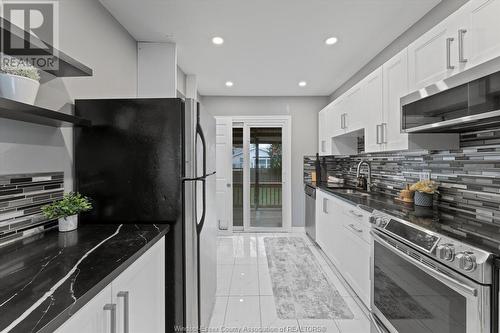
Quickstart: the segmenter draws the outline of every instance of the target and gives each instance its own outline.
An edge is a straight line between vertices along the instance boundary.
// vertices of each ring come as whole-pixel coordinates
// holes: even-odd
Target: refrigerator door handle
[[[196,226],[198,235],[200,234],[203,228],[205,222],[206,212],[206,180],[207,174],[206,165],[207,161],[206,150],[206,142],[203,130],[198,119],[196,130],[197,135],[200,137],[202,143],[203,155],[203,176],[199,178],[202,183],[202,215],[199,221]]]

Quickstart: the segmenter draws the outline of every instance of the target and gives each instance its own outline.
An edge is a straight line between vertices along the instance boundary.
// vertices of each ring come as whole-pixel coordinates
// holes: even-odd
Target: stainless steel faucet
[[[357,167],[357,171],[356,176],[358,178],[360,177],[361,167],[363,164],[367,165],[368,169],[367,188],[367,192],[370,192],[371,190],[372,185],[371,172],[371,165],[368,161],[364,160],[361,160],[358,165]]]

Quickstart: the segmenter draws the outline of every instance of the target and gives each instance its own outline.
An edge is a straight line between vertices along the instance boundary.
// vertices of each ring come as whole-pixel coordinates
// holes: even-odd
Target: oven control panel
[[[474,247],[463,242],[435,232],[422,227],[378,211],[374,211],[370,217],[370,221],[373,227],[383,232],[425,254],[437,260],[447,266],[482,283],[488,283],[491,279],[491,260],[492,254],[479,248]]]

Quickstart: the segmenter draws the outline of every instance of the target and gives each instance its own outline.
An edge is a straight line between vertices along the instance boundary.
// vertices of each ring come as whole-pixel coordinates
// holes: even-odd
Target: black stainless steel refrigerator
[[[174,332],[174,325],[187,327],[208,326],[215,299],[216,287],[216,238],[217,232],[215,212],[215,119],[201,110],[194,100],[168,99],[94,99],[90,100],[76,100],[75,114],[92,122],[92,127],[76,128],[74,134],[75,170],[76,190],[93,199],[94,209],[80,218],[81,223],[171,223],[171,230],[166,237],[166,332]]]

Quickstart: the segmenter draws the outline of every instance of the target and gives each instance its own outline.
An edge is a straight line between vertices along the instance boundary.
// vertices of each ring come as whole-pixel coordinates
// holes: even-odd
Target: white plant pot
[[[20,102],[32,105],[35,103],[36,98],[40,85],[40,83],[36,80],[12,74],[0,73],[0,97],[14,100]]]
[[[66,232],[76,230],[78,225],[78,215],[74,215],[64,218],[59,218],[58,221],[59,231],[62,232]]]

